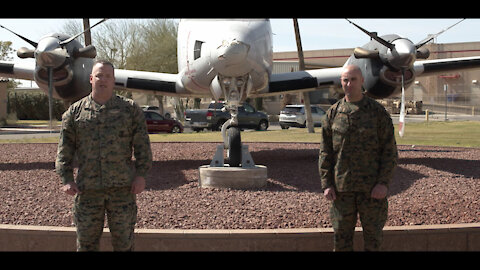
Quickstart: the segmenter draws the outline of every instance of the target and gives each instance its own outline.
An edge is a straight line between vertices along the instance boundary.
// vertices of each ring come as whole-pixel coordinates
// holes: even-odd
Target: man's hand
[[[371,195],[372,198],[377,199],[382,199],[386,197],[388,190],[387,186],[386,186],[383,184],[376,184],[372,190]]]
[[[131,189],[131,193],[136,194],[138,194],[142,192],[145,188],[145,181],[144,177],[140,176],[137,176],[132,183]]]
[[[326,188],[324,191],[324,195],[327,200],[332,201],[336,199],[336,194],[334,188],[330,187],[331,188]]]
[[[79,194],[81,193],[78,188],[77,184],[74,182],[70,182],[66,184],[60,189],[64,192],[69,195],[73,195],[72,196],[78,193]]]

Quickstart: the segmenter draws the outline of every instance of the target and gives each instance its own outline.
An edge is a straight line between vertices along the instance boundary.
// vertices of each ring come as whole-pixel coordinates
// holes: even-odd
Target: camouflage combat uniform
[[[106,210],[114,250],[133,250],[133,232],[136,221],[137,208],[135,195],[130,192],[132,182],[135,176],[145,176],[151,167],[152,157],[149,138],[143,113],[139,106],[132,101],[114,94],[110,100],[104,105],[97,104],[90,95],[73,104],[64,114],[62,118],[62,127],[58,147],[56,163],[56,171],[60,176],[63,184],[75,181],[81,193],[76,195],[73,209],[77,228],[77,250],[98,250],[100,238],[103,230],[105,212]],[[78,174],[74,181],[74,160],[78,167]],[[132,148],[136,160],[132,162]]]
[[[389,185],[398,156],[392,121],[390,116],[380,104],[366,95],[361,101],[352,103],[342,99],[330,107],[322,126],[322,134],[323,138],[320,149],[319,166],[322,189],[334,187],[337,198],[332,203],[330,213],[334,230],[334,245],[336,251],[345,250],[353,250],[353,236],[358,212],[362,223],[365,245],[365,250],[378,250],[382,241],[382,230],[387,218],[388,206],[387,198],[379,200],[369,197],[374,186],[379,183]]]

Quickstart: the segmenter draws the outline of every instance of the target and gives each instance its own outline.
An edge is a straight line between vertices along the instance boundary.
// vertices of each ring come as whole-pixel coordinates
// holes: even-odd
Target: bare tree
[[[65,34],[69,36],[73,36],[83,31],[83,29],[82,24],[80,20],[70,19],[71,20],[67,20],[62,26],[60,31],[59,32],[63,34]],[[75,39],[78,41],[82,44],[84,44],[84,39],[83,34]]]
[[[128,68],[132,69],[159,72],[172,73],[177,73],[177,25],[174,21],[165,19],[153,19],[148,21],[144,24],[138,25],[138,39],[128,59]]]
[[[111,19],[96,27],[92,34],[92,44],[96,47],[97,53],[97,58],[105,59],[112,62],[116,68],[124,69],[170,73],[177,73],[177,32],[178,26],[175,21],[166,19],[144,19],[140,20],[124,19]],[[69,20],[63,27],[62,32],[71,35],[77,34],[83,30],[81,20]],[[163,113],[163,96],[159,95],[154,95],[158,102],[161,110]],[[121,94],[131,97],[130,92]],[[179,114],[183,115],[183,111]]]
[[[138,26],[139,38],[127,60],[127,68],[130,69],[156,72],[173,73],[178,73],[177,62],[177,25],[174,21],[165,19],[152,19],[154,20],[149,20],[145,23]],[[177,118],[181,118],[183,115],[183,107],[178,105],[182,103],[178,99],[175,107]],[[161,95],[154,95],[159,104],[160,113],[164,113],[163,102],[165,98]]]
[[[99,26],[100,29],[93,31],[92,36],[93,43],[97,50],[97,58],[107,59],[113,63],[117,68],[122,69],[127,68],[127,60],[131,53],[133,52],[140,37],[140,34],[137,30],[139,27],[135,20],[128,20],[110,20]]]

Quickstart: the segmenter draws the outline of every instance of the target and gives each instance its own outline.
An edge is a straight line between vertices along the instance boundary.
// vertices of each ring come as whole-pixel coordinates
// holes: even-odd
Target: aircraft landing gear
[[[227,128],[224,136],[224,144],[218,146],[215,154],[209,166],[216,167],[221,167],[225,166],[224,161],[224,150],[227,149],[228,166],[233,167],[252,168],[256,166],[252,158],[248,149],[248,145],[241,144],[241,140],[240,129],[236,126],[232,126]],[[222,132],[224,129],[222,127]]]
[[[248,151],[248,146],[242,146],[241,139],[240,130],[238,126],[238,106],[240,106],[242,101],[251,86],[248,74],[236,77],[226,77],[219,74],[216,79],[227,101],[223,110],[227,110],[230,112],[231,118],[222,125],[221,131],[224,143],[222,148],[217,148],[217,152],[210,166],[223,166],[223,148],[227,150],[228,164],[232,167],[253,167],[255,165]]]
[[[227,105],[223,108],[231,113],[231,118],[222,125],[221,131],[224,144],[218,145],[214,157],[209,165],[204,165],[199,168],[199,186],[204,187],[229,188],[257,188],[266,186],[267,172],[267,167],[255,164],[248,150],[248,146],[242,144],[240,128],[238,126],[238,107],[246,92],[251,85],[248,74],[240,77],[224,77],[219,74],[217,79],[227,101]],[[224,152],[225,148],[227,151],[228,164],[224,164]]]
[[[230,120],[226,121],[222,126],[221,131],[224,143],[221,145],[217,146],[217,150],[215,156],[209,166],[216,167],[224,167],[224,151],[226,148],[227,152],[228,163],[230,167],[234,167],[251,168],[256,166],[248,150],[248,145],[243,145],[241,141],[241,134],[240,129],[238,126],[238,121],[236,111],[238,110],[233,110]]]
[[[242,144],[241,143],[241,139],[240,130],[238,127],[232,126],[227,129],[227,138],[228,150],[227,155],[229,159],[229,165],[232,167],[239,167],[241,163],[242,154],[241,149]]]

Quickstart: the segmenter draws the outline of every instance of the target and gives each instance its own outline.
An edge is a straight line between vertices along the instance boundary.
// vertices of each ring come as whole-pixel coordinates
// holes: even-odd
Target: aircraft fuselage
[[[180,73],[182,86],[189,92],[200,94],[211,94],[217,99],[223,94],[218,81],[221,77],[236,78],[246,76],[250,84],[249,93],[259,92],[268,87],[269,77],[271,73],[273,60],[272,32],[269,20],[263,19],[256,20],[228,19],[208,20],[204,19],[198,20],[180,20],[178,31],[178,69]]]

